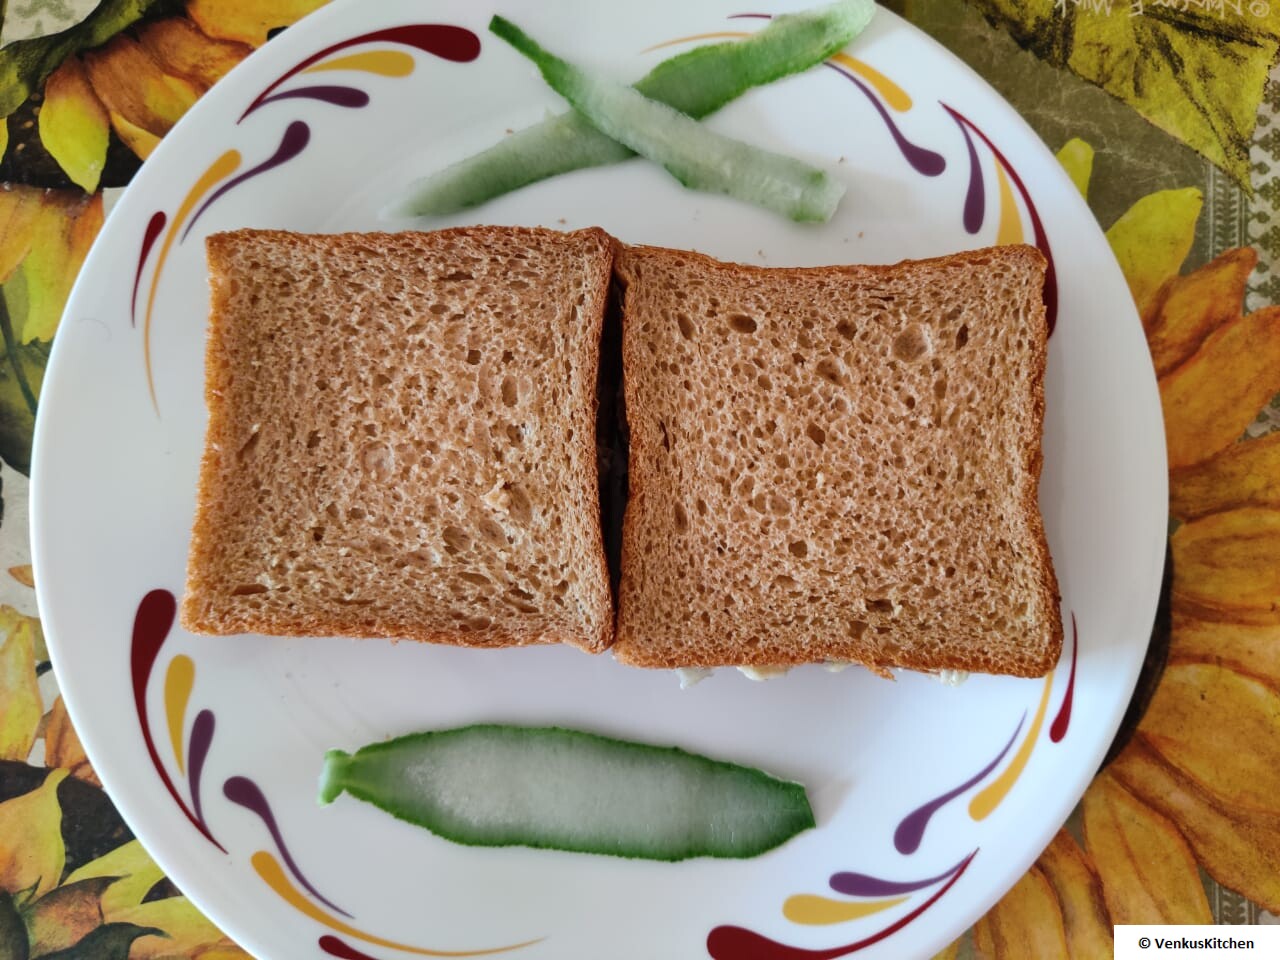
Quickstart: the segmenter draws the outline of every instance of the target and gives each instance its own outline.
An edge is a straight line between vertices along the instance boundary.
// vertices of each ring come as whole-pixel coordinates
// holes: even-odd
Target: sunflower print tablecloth
[[[1031,122],[1085,194],[1129,280],[1159,378],[1170,456],[1171,575],[1144,676],[1121,738],[1073,815],[1035,865],[983,919],[940,956],[952,958],[1110,958],[1112,923],[1280,922],[1280,542],[1280,280],[1280,73],[1274,72],[1280,16],[1265,0],[901,0],[889,4],[969,62]],[[324,0],[9,0],[0,32],[0,445],[0,959],[247,958],[168,881],[129,832],[98,783],[60,699],[35,608],[26,519],[31,434],[45,365],[71,284],[116,195],[182,114],[229,69]]]

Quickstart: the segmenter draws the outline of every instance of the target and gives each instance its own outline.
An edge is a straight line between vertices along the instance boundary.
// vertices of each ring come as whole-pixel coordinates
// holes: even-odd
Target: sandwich
[[[488,647],[560,642],[598,653],[612,642],[613,606],[602,538],[596,451],[597,369],[614,242],[599,229],[565,233],[540,229],[477,227],[428,233],[312,235],[243,229],[207,239],[212,301],[206,360],[207,433],[180,622],[192,632],[397,638]]]
[[[722,263],[696,253],[646,246],[620,249],[614,268],[622,299],[622,358],[629,451],[615,658],[632,666],[673,668],[743,667],[765,671],[803,663],[860,663],[874,670],[971,671],[1038,677],[1053,667],[1063,644],[1058,592],[1038,504],[1047,330],[1042,294],[1046,262],[1035,248],[1019,244],[894,265],[780,269]]]

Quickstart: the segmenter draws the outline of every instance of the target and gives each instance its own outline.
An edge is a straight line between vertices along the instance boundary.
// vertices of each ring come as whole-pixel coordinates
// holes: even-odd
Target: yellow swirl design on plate
[[[374,945],[421,956],[438,957],[468,957],[489,955],[514,950],[540,942],[541,938],[495,948],[465,951],[447,951],[416,947],[368,934],[339,920],[307,899],[290,881],[278,860],[270,852],[259,850],[252,855],[251,864],[260,877],[271,889],[291,906],[309,918],[333,930]]]
[[[800,894],[789,897],[783,904],[783,914],[787,919],[797,924],[814,925],[826,925],[845,922],[875,914],[905,902],[908,898],[904,896],[889,899],[872,901],[842,901],[817,895]]]
[[[389,77],[404,77],[410,75],[416,66],[411,54],[395,50],[375,50],[346,55],[326,60],[309,67],[301,72],[308,73],[343,70],[359,71]]]
[[[183,746],[183,738],[186,711],[194,684],[195,668],[193,660],[185,655],[177,655],[170,663],[167,669],[164,688],[164,699],[168,729],[179,773],[185,773],[185,762]]]
[[[180,228],[201,198],[216,184],[227,177],[240,166],[241,154],[233,149],[225,152],[212,163],[194,184],[180,206],[167,231],[158,256],[150,285],[145,315],[143,336],[144,364],[148,387],[153,406],[158,411],[151,357],[150,332],[154,306],[160,279],[166,259]]]
[[[996,242],[997,245],[1019,244],[1025,240],[1020,211],[1015,200],[1011,184],[1002,164],[996,162],[995,166],[999,186],[1000,218]]]
[[[688,35],[653,45],[643,49],[641,53],[647,53],[672,46],[696,41],[726,39],[740,39],[751,35],[747,32],[741,31],[722,31]]]
[[[969,806],[970,816],[975,820],[982,820],[997,808],[1023,771],[1037,742],[1046,712],[1054,676],[1052,670],[1044,680],[1042,696],[1031,727],[1010,764],[999,777],[975,796]]]
[[[838,53],[832,56],[831,60],[855,73],[873,87],[889,107],[899,112],[909,111],[913,104],[909,95],[897,84],[878,70],[863,61],[843,53]]]

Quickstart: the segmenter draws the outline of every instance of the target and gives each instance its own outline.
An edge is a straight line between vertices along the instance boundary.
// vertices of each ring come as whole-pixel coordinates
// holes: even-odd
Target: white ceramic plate
[[[326,8],[269,43],[209,94],[162,143],[110,217],[75,290],[53,352],[36,439],[32,527],[41,608],[62,690],[94,765],[128,821],[173,880],[237,940],[260,958],[378,957],[511,948],[512,956],[539,958],[926,957],[963,931],[1023,872],[1065,818],[1094,772],[1128,701],[1149,633],[1161,570],[1167,501],[1160,408],[1143,338],[1122,277],[1086,206],[1038,138],[975,75],[918,31],[883,11],[842,61],[749,93],[710,121],[716,129],[823,163],[850,185],[831,224],[799,227],[723,198],[690,193],[641,161],[561,177],[499,200],[458,221],[604,227],[624,240],[694,247],[720,257],[775,265],[894,261],[1026,237],[1052,256],[1056,331],[1051,341],[1042,504],[1063,596],[1067,640],[1061,665],[1047,681],[976,677],[954,690],[918,674],[887,682],[855,668],[839,675],[808,667],[764,685],[726,671],[685,692],[670,674],[633,670],[565,648],[481,651],[377,642],[190,637],[170,622],[182,582],[203,432],[202,355],[207,299],[202,236],[243,225],[317,231],[386,228],[377,215],[413,177],[464,156],[560,107],[526,61],[484,31],[491,9],[471,0],[347,2]],[[479,720],[561,724],[663,743],[760,766],[806,783],[820,826],[757,860],[656,863],[528,850],[457,847],[347,798],[321,810],[314,789],[324,750]],[[758,29],[736,0],[651,0],[641,5],[511,0],[500,8],[553,49],[631,80],[699,34]]]

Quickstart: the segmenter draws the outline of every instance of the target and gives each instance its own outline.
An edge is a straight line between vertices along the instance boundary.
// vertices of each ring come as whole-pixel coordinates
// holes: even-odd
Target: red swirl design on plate
[[[163,230],[167,221],[167,215],[162,211],[157,211],[150,218],[144,232],[132,289],[130,314],[131,320],[131,325],[136,325],[136,316],[137,300],[144,268],[156,241]]]
[[[1050,729],[1050,740],[1055,743],[1059,742],[1065,737],[1071,720],[1078,653],[1078,630],[1074,610],[1071,614],[1072,630],[1072,658],[1067,686],[1062,703]]]
[[[742,927],[725,925],[716,927],[708,934],[706,945],[709,955],[715,960],[833,960],[862,950],[889,937],[912,922],[946,894],[964,873],[979,851],[975,850],[956,867],[947,882],[919,906],[880,931],[858,941],[825,949],[808,949],[784,944]]]
[[[447,24],[413,24],[370,32],[330,45],[305,59],[283,74],[258,95],[245,110],[237,122],[241,121],[266,103],[274,92],[287,80],[333,53],[359,44],[382,42],[403,44],[452,62],[468,62],[474,60],[480,53],[480,38],[469,29]]]
[[[939,102],[960,127],[970,147],[970,158],[972,166],[970,190],[972,191],[974,177],[981,181],[976,155],[968,135],[970,131],[978,136],[993,154],[997,161],[1013,181],[1023,200],[1032,224],[1035,244],[1045,257],[1047,263],[1044,290],[1048,331],[1051,336],[1056,326],[1059,296],[1054,258],[1040,217],[1030,194],[1020,176],[1000,150],[983,131],[965,116],[948,104]],[[965,210],[966,230],[969,226],[969,212],[970,198],[967,196]],[[982,225],[979,217],[978,226]]]
[[[318,945],[322,951],[341,960],[379,960],[351,946],[336,936],[330,935],[324,935],[318,940]]]
[[[166,789],[187,818],[206,839],[225,854],[227,850],[213,836],[200,814],[190,808],[178,792],[162,762],[151,732],[146,697],[149,680],[160,651],[172,628],[176,614],[176,599],[169,590],[155,589],[146,594],[137,607],[132,634],[131,653],[131,673],[135,707],[142,734],[151,762]],[[203,765],[203,754],[198,764],[193,754],[191,767],[194,785],[198,779],[198,769]]]

